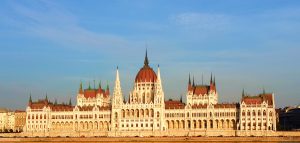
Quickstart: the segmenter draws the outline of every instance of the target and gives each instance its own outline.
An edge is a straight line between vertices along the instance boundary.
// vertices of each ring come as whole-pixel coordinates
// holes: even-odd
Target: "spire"
[[[210,84],[212,84],[213,83],[212,74],[211,72]]]
[[[55,99],[54,105],[57,105],[57,99]]]
[[[113,103],[112,101],[113,106],[118,105],[120,105],[123,101],[124,100],[125,102],[125,99],[123,99],[122,94],[120,82],[120,79],[118,67],[117,66],[116,75],[115,84],[113,92]],[[107,88],[108,90],[108,86],[107,84]]]
[[[99,82],[99,89],[101,89],[101,79]]]
[[[45,100],[48,101],[47,93],[46,91],[46,95]]]
[[[120,81],[119,76],[118,66],[117,65],[116,78],[116,83],[118,81],[119,82]]]
[[[189,79],[188,84],[191,85],[191,81],[190,74],[189,72]]]
[[[32,103],[32,97],[30,92],[29,103]]]
[[[160,72],[160,68],[158,63],[157,77],[157,80],[160,81],[161,79]]]
[[[82,81],[80,81],[79,93],[82,93],[83,91]]]
[[[90,83],[89,81],[89,85],[88,89],[90,90],[91,88]]]
[[[72,104],[71,97],[69,100],[69,104],[71,107]]]
[[[147,47],[146,49],[146,53],[144,62],[144,66],[148,66],[149,62],[147,55]]]
[[[244,89],[243,87],[242,96],[243,97],[245,97],[245,94]]]
[[[266,94],[265,89],[263,86],[263,95],[265,95]]]
[[[107,85],[106,90],[109,91],[109,85],[107,80]]]
[[[182,104],[182,99],[183,101],[182,96],[181,94],[180,101]]]
[[[216,84],[215,79],[215,75],[214,78],[214,82],[213,80],[214,87]]]

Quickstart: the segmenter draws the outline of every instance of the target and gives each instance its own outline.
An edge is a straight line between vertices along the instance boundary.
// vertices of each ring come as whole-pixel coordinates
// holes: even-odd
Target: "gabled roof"
[[[243,96],[241,101],[245,103],[246,104],[260,104],[264,102],[264,100],[267,104],[268,102],[268,105],[273,105],[273,95],[270,93],[262,93],[264,94],[260,94],[256,96]]]
[[[65,105],[61,104],[55,105],[52,104],[50,107],[52,111],[73,111],[74,106],[69,105]]]
[[[185,104],[179,101],[174,100],[176,101],[168,100],[170,101],[165,101],[165,109],[184,109],[185,105]]]
[[[83,93],[85,98],[96,98],[97,94],[104,94],[102,95],[106,98],[109,97],[109,90],[108,89],[106,90],[100,88],[98,89],[85,89]]]

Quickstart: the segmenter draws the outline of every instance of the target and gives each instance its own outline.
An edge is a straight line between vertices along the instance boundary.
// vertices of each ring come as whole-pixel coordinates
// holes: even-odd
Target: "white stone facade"
[[[0,132],[14,132],[15,130],[15,116],[14,112],[8,111],[2,111],[4,112],[0,112]]]
[[[98,89],[90,89],[83,90],[81,84],[77,98],[77,105],[54,104],[46,100],[41,100],[37,102],[30,101],[26,110],[27,114],[25,130],[25,135],[32,136],[36,135],[45,136],[169,136],[173,135],[178,136],[187,136],[191,135],[196,136],[215,136],[222,135],[226,136],[245,135],[256,135],[261,134],[265,131],[276,131],[276,123],[274,94],[263,94],[252,97],[243,95],[241,102],[232,104],[218,103],[218,94],[216,88],[215,80],[211,80],[210,85],[196,85],[189,82],[186,96],[187,100],[186,104],[181,101],[165,101],[164,97],[164,93],[159,66],[156,74],[148,64],[148,59],[146,55],[144,66],[140,70],[136,77],[133,89],[129,95],[129,99],[125,102],[122,91],[119,70],[116,71],[116,78],[112,98],[109,94],[109,89],[103,90],[100,85]],[[247,134],[255,131],[258,131],[252,134]]]

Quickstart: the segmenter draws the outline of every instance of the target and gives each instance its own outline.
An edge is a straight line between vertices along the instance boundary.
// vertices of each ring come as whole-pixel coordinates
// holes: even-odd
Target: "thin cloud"
[[[124,38],[119,36],[108,34],[96,33],[88,30],[81,26],[80,25],[77,17],[67,10],[62,8],[57,4],[52,2],[42,1],[38,1],[37,5],[38,5],[44,9],[27,6],[23,5],[25,4],[15,3],[11,4],[12,9],[16,15],[13,17],[19,17],[11,20],[14,25],[20,29],[33,36],[41,37],[59,44],[66,45],[65,47],[76,48],[80,47],[102,50],[112,48],[115,50],[121,49],[123,47],[134,47],[130,43],[134,42],[130,42]]]
[[[192,12],[188,12],[186,13],[181,13],[170,17],[171,21],[176,22],[174,23],[178,25],[183,27],[182,28],[190,30],[222,30],[226,28],[230,23],[230,16],[222,14],[201,13]]]

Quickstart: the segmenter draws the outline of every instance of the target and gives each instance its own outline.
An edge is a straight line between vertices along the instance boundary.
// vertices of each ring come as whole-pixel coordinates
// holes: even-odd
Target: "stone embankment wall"
[[[286,137],[293,136],[300,137],[300,131],[137,131],[115,132],[94,132],[90,131],[92,132],[35,132],[13,133],[2,133],[1,132],[0,137],[193,137],[191,136],[198,137],[224,137],[247,136],[251,137],[253,136],[262,137],[266,136],[273,137]]]

